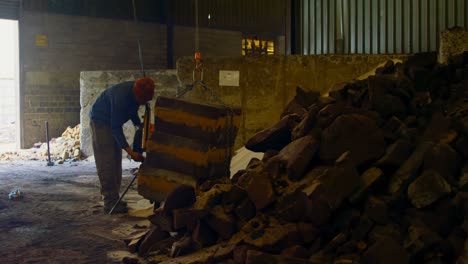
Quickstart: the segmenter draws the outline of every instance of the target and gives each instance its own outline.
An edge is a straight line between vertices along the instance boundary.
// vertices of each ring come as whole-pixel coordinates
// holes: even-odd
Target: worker
[[[93,105],[89,113],[92,136],[92,144],[94,153],[97,172],[101,186],[101,192],[104,202],[104,212],[108,213],[119,199],[119,193],[122,176],[122,148],[134,161],[141,162],[145,159],[142,154],[131,149],[123,133],[123,124],[131,120],[136,127],[142,127],[141,121],[138,115],[138,110],[141,105],[144,105],[153,98],[154,94],[155,84],[151,78],[145,77],[134,81],[130,81],[117,84],[105,90],[97,99]],[[122,201],[114,209],[113,213],[125,213],[128,211],[126,202]]]

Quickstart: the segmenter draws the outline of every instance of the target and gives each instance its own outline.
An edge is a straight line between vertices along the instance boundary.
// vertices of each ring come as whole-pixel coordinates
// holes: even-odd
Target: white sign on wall
[[[232,71],[220,70],[219,73],[219,86],[237,86],[238,88],[239,84],[240,72],[238,71]]]

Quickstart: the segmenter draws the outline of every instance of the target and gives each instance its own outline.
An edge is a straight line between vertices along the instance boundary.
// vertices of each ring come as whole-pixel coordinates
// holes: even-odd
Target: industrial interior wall
[[[220,30],[208,28],[199,28],[199,49],[202,53],[202,56],[240,56],[242,53],[242,33],[238,31]],[[173,50],[174,54],[174,66],[176,63],[177,59],[186,56],[193,56],[196,49],[195,27],[174,26],[174,33]]]
[[[287,56],[269,56],[254,58],[247,57],[215,58],[204,58],[204,81],[208,88],[212,89],[221,99],[226,104],[242,108],[243,113],[240,129],[236,141],[235,147],[239,148],[256,133],[263,129],[270,127],[279,121],[280,116],[287,103],[294,97],[297,85],[306,90],[325,93],[334,87],[338,83],[348,81],[365,73],[389,59],[404,59],[407,55],[309,55],[305,56],[295,55]],[[178,60],[177,67],[177,73],[180,80],[184,85],[192,82],[192,74],[194,63],[193,58],[185,57]],[[219,86],[220,79],[219,74],[220,70],[239,71],[239,86]],[[197,87],[185,95],[185,99],[203,102],[218,103],[199,87]]]
[[[60,135],[67,126],[74,126],[80,122],[80,72],[98,70],[118,70],[139,69],[139,63],[137,45],[137,35],[141,34],[144,62],[147,69],[164,69],[166,64],[166,29],[164,25],[141,23],[137,26],[131,21],[118,20],[50,14],[30,11],[24,11],[19,18],[21,85],[20,83],[20,109],[22,126],[21,137],[21,148],[29,148],[36,142],[45,142],[44,121],[48,120],[51,137],[55,137]]]
[[[212,0],[190,1],[184,0],[169,0],[173,23],[179,25],[194,27],[197,14],[200,27],[216,29],[242,31],[249,35],[256,35],[260,38],[271,36],[284,35],[284,32],[288,14],[287,9],[289,0],[236,0],[234,1]],[[198,8],[195,7],[197,1]],[[197,8],[198,12],[195,12]]]

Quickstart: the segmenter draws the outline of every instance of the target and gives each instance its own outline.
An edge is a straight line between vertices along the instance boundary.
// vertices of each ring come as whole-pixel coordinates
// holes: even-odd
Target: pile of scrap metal
[[[176,263],[436,263],[465,263],[468,258],[468,205],[468,53],[464,52],[446,65],[437,64],[436,53],[417,54],[400,63],[389,62],[366,79],[353,81],[326,97],[299,89],[276,125],[258,133],[245,145],[249,150],[266,153],[261,160],[253,158],[248,166],[230,178],[223,175],[226,144],[219,136],[226,128],[226,111],[214,108],[197,112],[190,103],[162,100],[157,107],[156,131],[149,146],[148,158],[140,172],[139,192],[149,199],[164,200],[149,218],[152,224],[150,229],[126,240],[129,250],[145,258],[126,258],[123,262]]]

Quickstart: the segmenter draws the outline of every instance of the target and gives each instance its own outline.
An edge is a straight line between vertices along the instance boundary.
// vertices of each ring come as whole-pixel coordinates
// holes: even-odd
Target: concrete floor
[[[44,161],[24,161],[4,162],[0,163],[0,224],[1,244],[0,249],[1,263],[120,263],[124,256],[129,255],[122,240],[140,228],[150,224],[145,218],[151,211],[152,205],[137,194],[134,186],[126,197],[130,208],[130,215],[122,215],[110,216],[104,214],[99,192],[99,184],[95,170],[94,162],[90,160],[47,167]],[[125,160],[123,165],[124,175],[122,187],[122,192],[132,178],[130,170],[138,167],[139,164]],[[8,199],[8,193],[19,187],[25,196],[22,200],[14,201]]]

